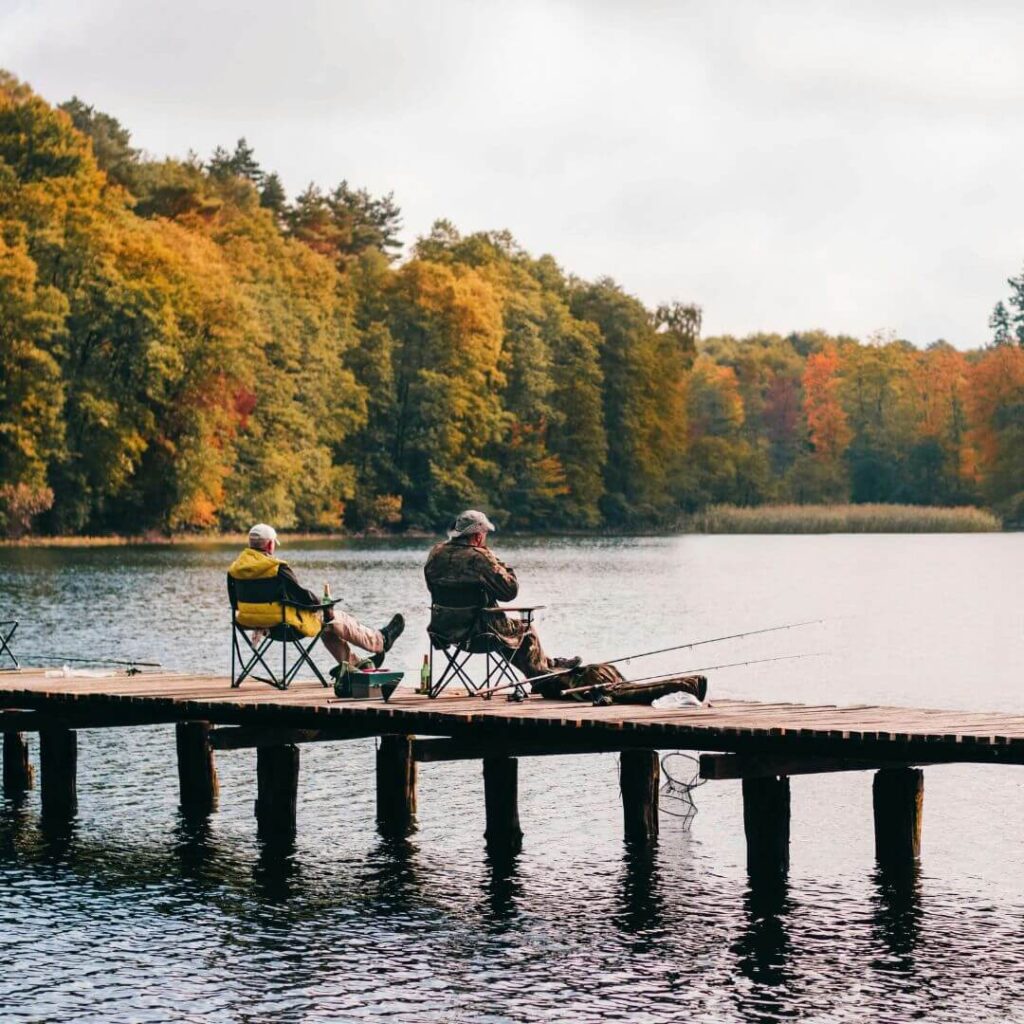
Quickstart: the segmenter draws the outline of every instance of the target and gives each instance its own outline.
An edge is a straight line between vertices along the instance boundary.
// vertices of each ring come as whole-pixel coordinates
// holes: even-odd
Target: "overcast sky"
[[[348,0],[123,2],[118,0],[0,0],[0,62],[55,103],[75,94],[126,123],[137,145],[154,154],[203,155],[244,135],[293,195],[311,180],[330,186],[343,178],[378,193],[393,190],[403,210],[407,242],[444,216],[464,231],[507,227],[531,253],[551,252],[566,269],[585,277],[609,275],[647,302],[689,299],[705,307],[705,334],[813,328],[864,335],[880,329],[925,344],[941,336],[962,347],[986,341],[988,312],[1024,263],[1024,8],[1016,3],[891,0],[881,3],[649,0],[535,2]]]

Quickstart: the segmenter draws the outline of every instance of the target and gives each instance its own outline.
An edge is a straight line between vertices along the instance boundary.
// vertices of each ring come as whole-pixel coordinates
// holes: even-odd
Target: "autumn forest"
[[[466,504],[484,506],[501,526],[522,529],[666,528],[710,504],[855,502],[988,506],[1012,525],[1024,520],[1024,278],[993,282],[992,335],[965,353],[940,340],[922,349],[893,337],[858,339],[817,331],[702,338],[700,306],[672,301],[651,310],[610,279],[580,280],[547,256],[532,257],[505,231],[464,234],[444,219],[403,253],[397,200],[348,184],[308,187],[292,200],[243,139],[204,158],[154,159],[136,150],[125,126],[77,98],[53,107],[12,76],[0,72],[0,534],[174,533],[240,529],[259,519],[302,531],[435,528]]]

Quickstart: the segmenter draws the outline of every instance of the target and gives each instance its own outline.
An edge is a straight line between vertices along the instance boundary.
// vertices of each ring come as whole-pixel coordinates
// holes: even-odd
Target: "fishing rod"
[[[821,624],[825,620],[819,619],[760,629],[719,637],[697,641],[621,657],[604,663],[611,665],[627,662],[644,657],[686,649],[691,649],[696,647],[724,641],[802,627],[815,624]],[[528,679],[531,683],[567,674],[577,670],[573,668],[562,668]],[[523,686],[522,682],[513,684],[507,683],[480,692],[478,696],[489,697],[495,693],[519,686]]]
[[[57,661],[65,663],[101,664],[127,666],[160,667],[162,663],[137,660],[123,660],[104,658],[96,658],[66,657],[50,655],[28,654],[23,657],[49,661]]]
[[[824,656],[829,652],[810,652],[794,655],[773,657],[707,666],[649,676],[634,680],[624,680],[629,684],[657,681],[688,676],[701,672],[736,667],[780,661]],[[617,684],[613,683],[596,683],[584,686],[567,689],[560,692],[559,696],[572,695],[598,689],[605,689]]]

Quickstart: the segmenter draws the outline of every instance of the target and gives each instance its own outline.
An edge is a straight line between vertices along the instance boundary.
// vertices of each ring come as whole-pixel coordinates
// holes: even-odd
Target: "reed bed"
[[[743,507],[727,505],[711,506],[691,517],[688,526],[693,532],[743,534],[859,533],[937,533],[998,531],[1003,527],[1000,519],[991,512],[971,506],[955,507],[936,507],[909,505],[875,504],[790,505]]]

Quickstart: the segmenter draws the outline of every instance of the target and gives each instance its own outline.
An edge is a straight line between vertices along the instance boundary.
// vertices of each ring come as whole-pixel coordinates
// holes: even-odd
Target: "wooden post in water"
[[[44,817],[61,818],[72,818],[77,813],[77,733],[73,730],[58,726],[40,729],[41,810]]]
[[[620,753],[620,787],[623,805],[625,837],[627,841],[644,843],[656,840],[659,830],[659,803],[660,763],[657,751],[649,749],[627,749]]]
[[[873,800],[876,856],[881,865],[889,867],[902,867],[910,865],[919,857],[920,849],[923,797],[923,770],[916,768],[900,767],[879,770],[873,778]]]
[[[486,824],[485,839],[488,851],[494,855],[512,855],[521,851],[523,834],[519,821],[517,784],[518,780],[518,758],[509,756],[483,758],[483,768]]]
[[[4,792],[8,799],[19,800],[34,784],[34,771],[29,759],[28,746],[23,733],[12,731],[4,733],[3,744],[3,782]]]
[[[210,726],[208,722],[196,721],[192,722],[180,722],[176,724],[176,745],[181,809],[185,812],[198,815],[206,814],[216,809],[219,795],[219,784],[214,756],[210,741]]]
[[[747,866],[749,875],[760,878],[783,877],[788,873],[790,834],[790,784],[787,775],[744,779],[742,785],[745,835],[747,844]]]
[[[389,735],[380,736],[380,744],[376,753],[376,800],[378,829],[384,836],[400,836],[406,834],[415,825],[417,768],[413,753],[413,737],[409,735]]]
[[[264,839],[284,839],[293,837],[296,829],[297,790],[300,759],[298,746],[293,744],[257,747],[257,798],[255,802],[258,835]]]

